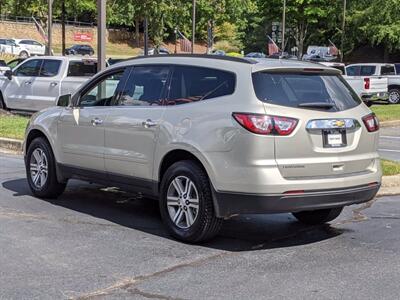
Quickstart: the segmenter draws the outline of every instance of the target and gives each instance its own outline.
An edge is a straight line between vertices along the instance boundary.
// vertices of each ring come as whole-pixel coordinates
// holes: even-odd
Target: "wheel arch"
[[[396,84],[390,84],[392,85],[388,85],[388,90],[394,89],[398,89],[400,92],[400,85]]]

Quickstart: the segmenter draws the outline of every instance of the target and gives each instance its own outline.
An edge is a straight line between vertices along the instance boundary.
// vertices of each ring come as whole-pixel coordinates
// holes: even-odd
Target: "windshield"
[[[359,98],[342,77],[335,75],[309,74],[299,73],[278,73],[258,72],[252,74],[253,80],[253,84],[257,97],[264,102],[279,105],[292,107],[320,109],[327,111],[340,111],[352,108],[359,105],[361,101]]]

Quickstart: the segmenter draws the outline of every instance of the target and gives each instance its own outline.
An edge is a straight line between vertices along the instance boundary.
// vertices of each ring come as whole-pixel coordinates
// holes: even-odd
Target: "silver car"
[[[299,221],[309,224],[321,224],[335,219],[345,206],[368,201],[374,198],[381,184],[381,169],[377,150],[379,126],[377,119],[342,78],[339,71],[328,67],[302,62],[263,59],[258,60],[209,55],[172,55],[132,59],[115,65],[98,74],[84,85],[73,95],[60,96],[57,107],[49,108],[33,116],[26,131],[25,150],[26,171],[30,188],[35,196],[46,198],[58,197],[64,190],[68,179],[77,178],[130,190],[146,197],[158,199],[162,218],[169,231],[175,238],[189,242],[199,242],[209,239],[217,234],[224,219],[239,214],[292,213]]]

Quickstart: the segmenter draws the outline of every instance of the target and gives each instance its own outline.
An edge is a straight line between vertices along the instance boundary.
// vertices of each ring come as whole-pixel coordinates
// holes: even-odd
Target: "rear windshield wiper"
[[[317,108],[329,109],[334,107],[335,105],[333,103],[321,102],[309,102],[307,103],[302,103],[298,104],[298,107],[302,107]]]

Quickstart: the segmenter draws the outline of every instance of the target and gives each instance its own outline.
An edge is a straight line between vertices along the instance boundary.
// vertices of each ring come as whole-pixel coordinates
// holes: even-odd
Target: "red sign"
[[[92,33],[74,33],[74,41],[89,42],[91,42],[93,39]]]

